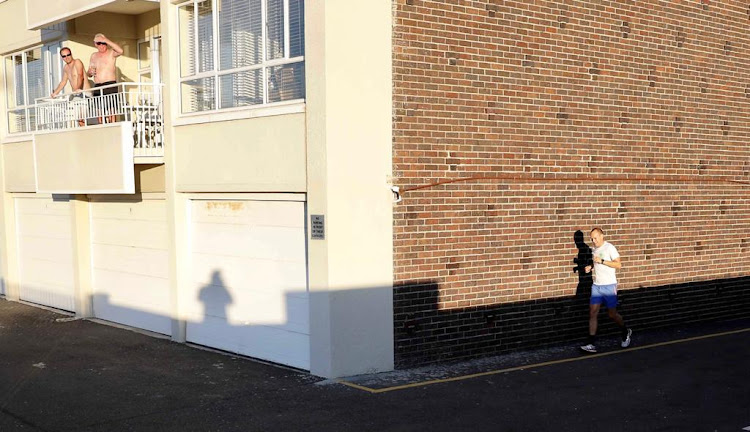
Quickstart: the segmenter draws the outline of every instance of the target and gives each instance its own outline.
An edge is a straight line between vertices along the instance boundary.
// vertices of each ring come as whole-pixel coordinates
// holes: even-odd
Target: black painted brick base
[[[564,298],[547,299],[487,307],[480,307],[452,310],[437,310],[438,287],[436,283],[422,282],[397,286],[394,290],[395,363],[397,368],[412,367],[432,363],[465,359],[498,354],[515,350],[540,347],[547,345],[582,341],[588,333],[588,294]],[[750,317],[750,277],[743,277],[636,289],[621,292],[619,310],[630,327],[640,330],[697,322],[706,322],[721,319]],[[601,311],[599,335],[611,335],[618,329]]]

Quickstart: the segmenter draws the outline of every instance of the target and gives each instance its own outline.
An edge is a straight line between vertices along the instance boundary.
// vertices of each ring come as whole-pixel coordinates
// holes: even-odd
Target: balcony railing
[[[128,122],[132,123],[133,134],[134,156],[163,156],[163,111],[161,93],[161,84],[139,83],[117,83],[51,98],[41,98],[36,100],[34,107],[35,131],[64,131],[111,123]]]

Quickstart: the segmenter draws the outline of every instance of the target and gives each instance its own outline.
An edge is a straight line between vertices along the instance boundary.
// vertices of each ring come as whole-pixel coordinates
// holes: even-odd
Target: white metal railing
[[[161,84],[141,83],[118,83],[70,93],[53,98],[40,98],[35,101],[35,131],[61,131],[109,123],[130,122],[133,126],[134,156],[163,156],[163,115],[161,91]]]

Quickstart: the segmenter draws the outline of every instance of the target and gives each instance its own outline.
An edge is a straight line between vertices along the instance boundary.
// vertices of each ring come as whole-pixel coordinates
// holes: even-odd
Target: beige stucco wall
[[[175,128],[172,142],[175,148],[176,189],[181,192],[304,192],[306,188],[305,143],[305,114],[289,114],[276,116],[180,126]]]
[[[71,45],[71,49],[75,49],[75,57],[82,60],[85,68],[89,67],[90,55],[96,51],[93,41],[94,36],[98,33],[102,33],[123,48],[123,55],[117,58],[118,82],[138,82],[137,65],[137,39],[143,38],[145,34],[139,33],[136,16],[99,12],[95,12],[75,19],[73,28],[68,41]]]
[[[95,12],[75,18],[75,32],[80,35],[89,35],[91,40],[98,33],[102,33],[106,35],[115,42],[118,39],[135,39],[138,37],[137,30],[137,21],[136,16],[103,12]]]
[[[24,15],[27,19],[27,24],[29,28],[35,28],[42,27],[65,18],[69,19],[86,13],[99,7],[115,2],[115,0],[57,0],[53,1],[49,0],[26,0],[28,7],[27,11]]]
[[[326,240],[309,239],[309,259],[311,346],[311,371],[315,374],[334,377],[393,369],[393,314],[392,293],[393,275],[392,196],[389,183],[391,172],[391,94],[391,2],[381,1],[357,2],[357,7],[352,9],[350,0],[328,0],[306,3],[306,52],[308,175],[308,212],[325,215],[326,225]]]
[[[25,0],[8,0],[0,4],[0,54],[4,54],[26,46],[36,44],[41,42],[41,32],[27,30],[25,19]]]
[[[171,292],[175,319],[173,339],[184,340],[184,329],[178,295],[190,273],[187,205],[190,192],[306,192],[308,213],[326,216],[326,240],[308,240],[312,373],[331,377],[391,369],[393,365],[392,292],[392,200],[388,182],[391,171],[391,1],[358,2],[356,9],[347,0],[306,1],[306,112],[219,122],[220,115],[206,116],[210,123],[179,115],[177,32],[173,5],[163,0],[161,6],[163,20],[159,25],[153,13],[142,15],[122,28],[119,15],[99,14],[75,19],[67,43],[86,66],[94,48],[91,42],[94,33],[102,31],[129,50],[118,62],[124,79],[136,79],[136,39],[157,31],[165,31],[164,76],[171,76],[165,95],[165,163],[162,168],[138,172],[141,188],[158,189],[163,178],[168,210]],[[82,136],[68,140],[41,138],[49,151],[40,157],[45,182],[76,175],[79,166],[98,166],[97,187],[122,178],[111,179],[104,170],[118,170],[98,160],[100,148],[88,148],[72,157],[79,143],[102,141],[102,136]],[[94,7],[108,2],[73,0],[61,2],[30,0],[42,8],[34,13],[36,21],[51,20],[63,13],[71,17],[72,9]],[[4,226],[12,233],[12,209],[6,205]],[[3,156],[27,161],[30,157],[3,150]],[[79,255],[78,262],[85,263],[84,255]]]
[[[136,31],[138,38],[143,38],[157,36],[161,35],[161,16],[159,10],[156,10],[136,16]]]
[[[135,183],[136,193],[161,193],[165,192],[165,166],[162,164],[158,165],[150,164],[142,164],[138,165],[135,165]]]
[[[2,144],[3,160],[3,174],[5,182],[5,192],[34,192],[36,189],[34,166],[33,141],[24,141],[18,142]]]
[[[132,133],[132,125],[127,122],[118,124],[53,133],[36,134],[34,139],[36,164],[37,186],[38,191],[48,193],[134,193],[134,179]]]

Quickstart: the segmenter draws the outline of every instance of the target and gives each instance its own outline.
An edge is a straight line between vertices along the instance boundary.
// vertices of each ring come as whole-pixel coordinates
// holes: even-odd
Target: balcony
[[[164,147],[162,98],[161,85],[146,83],[119,83],[69,94],[54,98],[41,98],[20,112],[9,111],[9,121],[18,123],[19,130],[31,135],[30,154],[33,159],[34,187],[36,192],[46,193],[135,194],[135,164],[163,164]]]
[[[127,132],[123,138],[133,149],[134,163],[158,163],[163,155],[163,114],[160,84],[140,83],[119,83],[100,87],[93,90],[81,91],[61,96],[54,99],[45,98],[37,99],[34,105],[34,123],[33,130],[37,132],[59,132],[75,130],[101,125],[123,123]]]

